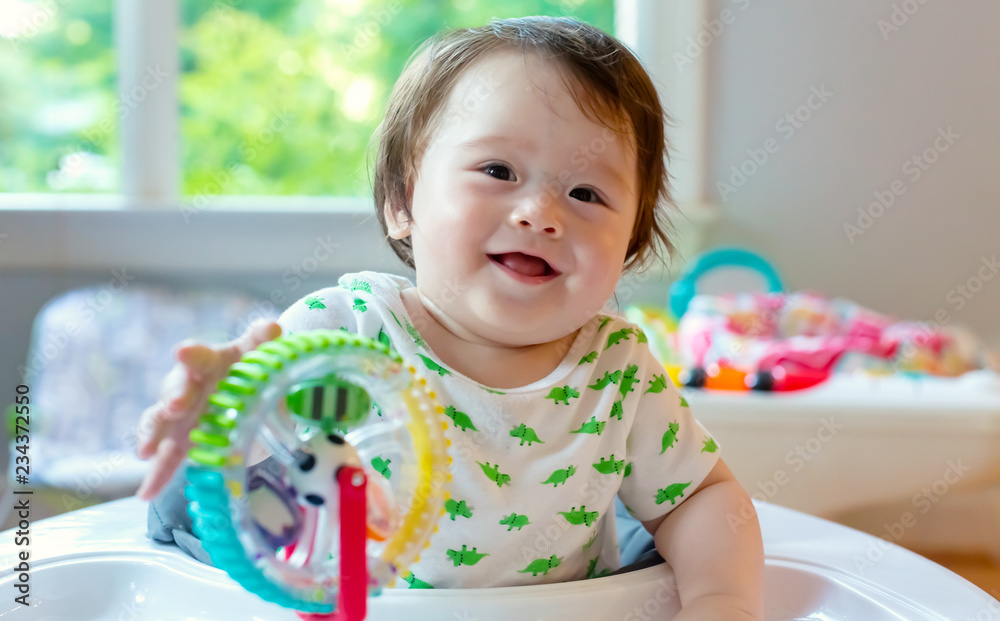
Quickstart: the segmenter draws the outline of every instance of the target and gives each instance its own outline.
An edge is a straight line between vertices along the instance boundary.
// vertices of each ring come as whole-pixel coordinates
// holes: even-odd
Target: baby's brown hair
[[[375,210],[384,233],[388,233],[384,213],[386,201],[410,220],[412,216],[409,200],[420,160],[452,90],[467,68],[493,51],[512,49],[537,53],[560,64],[567,75],[569,89],[587,117],[618,132],[634,135],[638,167],[638,209],[623,269],[645,266],[652,254],[663,260],[662,252],[673,253],[667,209],[673,206],[666,163],[668,150],[664,127],[668,120],[651,79],[638,60],[621,42],[592,26],[573,19],[540,16],[495,20],[482,27],[446,31],[424,42],[409,59],[390,96],[386,114],[376,133],[379,142],[373,182]],[[414,267],[410,237],[388,240],[396,255],[409,267]],[[575,87],[582,87],[590,95],[582,101]]]

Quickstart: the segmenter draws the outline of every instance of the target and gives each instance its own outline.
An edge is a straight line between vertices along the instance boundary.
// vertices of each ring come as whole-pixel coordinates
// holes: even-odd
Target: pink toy
[[[762,390],[795,390],[815,385],[827,377],[848,357],[867,370],[880,373],[898,371],[953,376],[981,367],[979,360],[963,348],[959,333],[949,329],[932,330],[914,322],[893,322],[890,318],[843,300],[829,300],[812,293],[754,293],[717,296],[699,295],[694,297],[679,324],[675,339],[680,366],[687,369],[731,368],[747,374],[747,387]],[[705,385],[705,381],[696,374],[687,373],[688,385]]]

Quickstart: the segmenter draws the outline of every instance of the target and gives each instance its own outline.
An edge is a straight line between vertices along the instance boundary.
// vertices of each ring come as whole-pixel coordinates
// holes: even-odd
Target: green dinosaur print
[[[615,345],[624,340],[628,340],[628,335],[635,331],[631,328],[623,328],[623,329],[613,332],[608,335],[607,343],[604,349],[606,350],[612,346]]]
[[[465,500],[457,501],[457,502],[453,499],[449,498],[445,503],[445,511],[449,514],[452,521],[455,521],[457,516],[461,516],[467,518],[472,518],[472,512],[468,507]]]
[[[591,465],[600,473],[603,474],[619,474],[624,471],[625,463],[625,459],[617,460],[614,459],[614,455],[613,453],[607,458],[601,457],[599,462]]]
[[[576,525],[584,525],[588,527],[597,521],[599,514],[597,511],[586,511],[586,507],[582,506],[578,510],[574,505],[569,512],[557,512],[561,515],[571,524]]]
[[[667,386],[666,376],[662,374],[660,375],[654,375],[652,380],[650,380],[650,387],[642,394],[653,393],[661,393]]]
[[[613,373],[611,372],[606,372],[603,378],[599,379],[593,384],[587,387],[596,390],[601,390],[609,384],[618,384],[622,375],[622,370],[618,370]]]
[[[680,398],[680,406],[683,407],[689,407],[688,403],[683,395],[681,395]]]
[[[352,310],[363,312],[366,312],[367,309],[365,301],[360,298],[354,298]]]
[[[408,573],[401,578],[409,585],[408,589],[430,589],[435,588],[430,584],[416,578],[416,576],[411,572],[406,572]]]
[[[623,400],[627,395],[628,393],[633,391],[632,385],[640,381],[635,378],[635,376],[638,370],[638,365],[632,364],[626,368],[619,387],[619,391]]]
[[[370,282],[359,278],[355,278],[351,283],[349,287],[350,291],[358,290],[362,290],[371,293],[371,287]]]
[[[624,473],[623,471],[623,477],[627,477],[630,476],[632,469],[632,462],[630,462],[625,465]]]
[[[397,324],[402,329],[403,325],[393,311],[392,312],[390,308],[390,313]]]
[[[554,487],[558,486],[561,483],[565,484],[566,480],[576,472],[575,466],[571,465],[568,468],[556,470],[546,480],[540,483],[545,484],[552,483]]]
[[[417,355],[424,363],[428,370],[438,373],[439,376],[450,375],[451,373],[449,370],[441,366],[431,359],[423,354],[417,353]]]
[[[492,481],[501,487],[505,484],[510,484],[511,478],[509,474],[501,473],[499,470],[499,464],[491,466],[488,462],[484,463],[476,461],[485,475]]]
[[[611,317],[609,316],[604,316],[602,319],[600,324],[598,328],[598,332],[604,328],[611,319]]]
[[[498,394],[502,395],[507,393],[506,392],[489,388],[484,386],[479,386],[488,392],[494,394]]]
[[[526,426],[523,422],[518,426],[510,431],[510,435],[516,438],[520,438],[520,446],[523,446],[526,441],[528,445],[531,446],[532,442],[545,443],[537,435],[534,429]]]
[[[553,399],[554,403],[564,402],[565,405],[569,405],[569,399],[579,397],[579,392],[570,386],[567,385],[563,387],[556,387],[552,388],[549,394],[544,399]]]
[[[587,573],[585,578],[588,579],[603,577],[611,573],[611,569],[609,568],[602,569],[600,573],[595,572],[597,563],[600,557],[594,557],[588,564],[588,568]]]
[[[466,431],[471,428],[474,431],[479,431],[466,413],[459,411],[453,406],[448,405],[445,409],[444,414],[453,421],[454,426],[462,431]]]
[[[422,348],[427,349],[427,344],[419,333],[414,326],[407,321],[405,325],[406,330],[413,340],[417,346]]]
[[[713,438],[709,438],[704,441],[704,445],[701,452],[715,453],[719,447]]]
[[[509,533],[515,526],[519,531],[525,525],[531,524],[527,516],[513,513],[498,521],[500,525],[507,525]]]
[[[577,366],[592,362],[597,358],[598,352],[596,351],[592,351],[587,354],[583,356]]]
[[[663,435],[661,441],[661,455],[664,454],[667,449],[672,447],[675,445],[677,438],[677,434],[679,431],[679,425],[677,421],[668,423],[668,430]]]
[[[390,339],[388,335],[384,330],[384,326],[381,326],[377,337],[377,341],[382,344],[391,349],[391,343]]]
[[[655,496],[655,501],[657,505],[669,500],[672,505],[675,504],[675,499],[683,497],[684,491],[692,482],[687,483],[675,483],[663,489],[658,490]]]
[[[391,479],[391,471],[389,467],[391,460],[389,459],[385,459],[380,456],[376,456],[371,462],[373,468],[387,479]]]
[[[446,552],[447,557],[452,560],[455,567],[462,565],[467,565],[471,566],[475,565],[483,558],[490,555],[487,553],[478,553],[477,548],[473,546],[472,550],[468,550],[466,545],[463,545],[461,550],[447,549]]]
[[[613,405],[609,413],[609,419],[614,418],[620,421],[622,419],[623,411],[623,406],[621,400],[616,400]]]
[[[649,342],[645,334],[641,329],[637,328],[635,332],[637,336],[637,340],[640,344]]]
[[[592,416],[589,421],[586,422],[581,425],[580,429],[569,432],[571,433],[585,433],[601,435],[606,425],[606,421],[597,421],[595,416]]]
[[[304,302],[309,309],[326,309],[327,307],[324,303],[322,298],[314,296],[310,296],[305,299]]]
[[[518,573],[532,573],[533,577],[541,573],[546,576],[550,570],[559,566],[563,560],[553,555],[548,559],[537,559],[533,561],[523,570],[518,570]]]
[[[595,531],[592,536],[587,543],[582,546],[582,551],[585,552],[591,548],[597,539],[598,533]]]

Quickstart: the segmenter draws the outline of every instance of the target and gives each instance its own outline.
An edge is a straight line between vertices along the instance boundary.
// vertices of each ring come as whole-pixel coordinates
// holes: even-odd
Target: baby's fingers
[[[184,362],[175,365],[168,373],[161,385],[160,400],[163,404],[165,410],[164,415],[168,418],[181,418],[193,404],[198,393],[204,384],[200,376],[191,370]]]
[[[145,460],[155,453],[157,447],[164,434],[166,416],[166,405],[160,401],[144,410],[140,418],[137,431],[137,438],[136,453],[139,458]]]
[[[183,433],[193,428],[200,409],[199,401],[206,389],[205,384],[195,379],[190,371],[182,364],[176,364],[164,379],[161,389],[161,397],[159,401],[145,410],[141,415],[138,432],[137,455],[140,459],[146,459],[156,453],[160,443],[167,434],[175,432]]]
[[[136,494],[141,500],[149,500],[155,497],[169,481],[186,456],[191,441],[178,442],[174,437],[168,437],[161,442],[154,458]]]
[[[281,327],[273,322],[259,322],[254,324],[240,337],[228,343],[213,347],[187,340],[176,347],[175,356],[178,362],[167,375],[162,384],[160,401],[147,409],[141,416],[136,453],[140,459],[153,458],[148,472],[137,494],[145,500],[154,497],[170,479],[183,460],[191,444],[188,435],[197,423],[198,414],[204,409],[208,395],[214,390],[216,383],[226,375],[230,366],[241,358],[243,354],[254,349],[262,343],[281,336]]]
[[[227,362],[214,347],[192,342],[184,342],[177,346],[175,354],[178,364],[173,367],[163,383],[161,391],[161,399],[166,405],[166,416],[180,419],[199,413],[204,406],[204,399],[217,382],[225,377],[232,362]]]
[[[254,349],[263,343],[280,337],[282,330],[280,325],[274,322],[258,321],[253,324],[238,338],[230,342],[215,348],[221,362],[225,364],[226,368],[239,360],[246,353]]]

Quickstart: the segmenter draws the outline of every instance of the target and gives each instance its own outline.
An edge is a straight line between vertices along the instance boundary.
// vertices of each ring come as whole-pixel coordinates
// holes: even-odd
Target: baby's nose
[[[543,192],[525,199],[510,215],[510,224],[520,230],[530,231],[555,237],[560,237],[563,229],[558,198]]]

